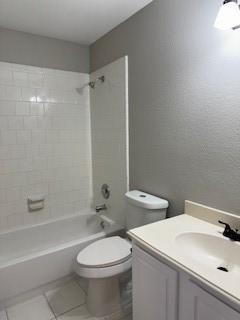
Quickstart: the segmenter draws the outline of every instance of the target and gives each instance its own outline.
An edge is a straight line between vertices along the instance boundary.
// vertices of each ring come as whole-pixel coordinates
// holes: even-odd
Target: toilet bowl
[[[131,242],[118,236],[114,236],[97,241],[91,244],[80,252],[77,257],[75,265],[75,272],[81,277],[88,279],[87,300],[87,307],[89,312],[96,317],[104,317],[121,311],[121,304],[119,284],[119,279],[122,274],[130,270],[132,265],[132,247]],[[127,230],[166,218],[166,211],[169,203],[165,200],[137,190],[126,192],[127,204],[128,202],[127,213]]]
[[[88,279],[87,306],[89,312],[96,317],[102,317],[116,312],[121,309],[120,302],[119,275],[131,269],[132,262],[131,251],[132,247],[131,242],[118,236],[115,236],[96,241],[81,251],[77,257],[77,263],[75,266],[75,272],[80,276]]]

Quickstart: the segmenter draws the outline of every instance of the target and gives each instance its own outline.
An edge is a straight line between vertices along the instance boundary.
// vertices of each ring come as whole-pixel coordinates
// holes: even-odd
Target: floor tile
[[[64,313],[85,303],[85,294],[83,291],[75,281],[72,281],[62,286],[49,291],[45,293],[45,294],[50,305],[55,315],[60,315]]]
[[[95,320],[95,318],[90,315],[87,310],[85,306],[86,305],[79,307],[69,312],[68,312],[57,318],[59,320]]]
[[[7,309],[8,319],[11,320],[47,320],[54,319],[54,316],[47,303],[46,299],[42,296],[38,296],[23,303],[21,303]]]
[[[7,316],[5,311],[0,311],[0,320],[7,320]]]

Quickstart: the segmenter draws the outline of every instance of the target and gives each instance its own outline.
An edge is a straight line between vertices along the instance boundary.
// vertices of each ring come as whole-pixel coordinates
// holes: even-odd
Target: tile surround
[[[83,74],[31,67],[0,62],[0,232],[14,228],[43,222],[75,213],[89,206],[91,202],[91,143],[89,93],[89,89],[83,85],[89,81],[88,75]],[[85,294],[76,282],[70,282],[62,287],[47,291],[42,295],[7,309],[8,319],[5,311],[0,312],[0,320],[30,320],[73,319],[78,320],[93,319],[88,313],[84,305],[85,301]],[[95,112],[101,120],[95,129],[100,131],[102,125],[107,127],[107,136],[110,131],[115,137],[113,141],[117,154],[126,157],[126,146],[123,142],[126,133],[118,125],[118,117],[125,121],[122,101],[116,99],[116,111],[115,115],[110,114],[108,109],[104,109],[106,118],[105,122],[100,111]],[[109,206],[120,204],[120,210],[114,218],[124,224],[121,205],[124,199],[114,196],[126,190],[126,167],[120,168],[124,173],[124,178],[120,180],[121,185],[113,187],[113,202]],[[30,214],[27,209],[27,201],[28,195],[44,194],[46,200],[44,210]],[[98,165],[100,170],[105,161],[105,156],[109,157],[110,174],[115,173],[119,174],[119,162],[115,164],[112,158],[112,153],[108,154],[106,149],[106,155],[100,154]],[[125,92],[121,82],[125,74],[115,78],[114,70],[107,70],[113,79],[114,95],[119,88],[121,97],[125,97]],[[95,136],[95,142],[104,142],[105,136],[101,137]],[[123,63],[120,63],[116,71],[122,70]],[[112,185],[115,178],[108,178]],[[111,89],[109,82],[106,88]],[[76,88],[84,88],[77,92]],[[125,148],[122,153],[121,144]],[[119,129],[116,135],[115,128]]]
[[[83,85],[89,81],[89,75],[20,65],[0,62],[0,232],[21,226],[42,222],[78,212],[82,209],[89,207],[91,200],[91,150],[89,88]],[[34,213],[29,213],[27,209],[27,197],[38,193],[44,194],[46,198],[44,210]],[[77,92],[76,88],[84,88]]]

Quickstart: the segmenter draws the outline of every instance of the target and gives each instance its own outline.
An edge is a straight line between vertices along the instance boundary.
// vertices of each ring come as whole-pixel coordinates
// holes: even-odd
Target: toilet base
[[[89,279],[87,296],[87,300],[86,302],[89,313],[96,317],[103,317],[111,314],[117,311],[120,311],[121,307],[120,301],[119,276],[115,276],[107,278],[100,279]]]

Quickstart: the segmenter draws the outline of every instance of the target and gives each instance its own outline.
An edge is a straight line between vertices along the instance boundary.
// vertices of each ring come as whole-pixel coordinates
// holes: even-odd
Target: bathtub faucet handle
[[[107,208],[106,204],[101,204],[103,205],[97,205],[95,208],[96,212],[98,213],[104,210],[107,210]]]

